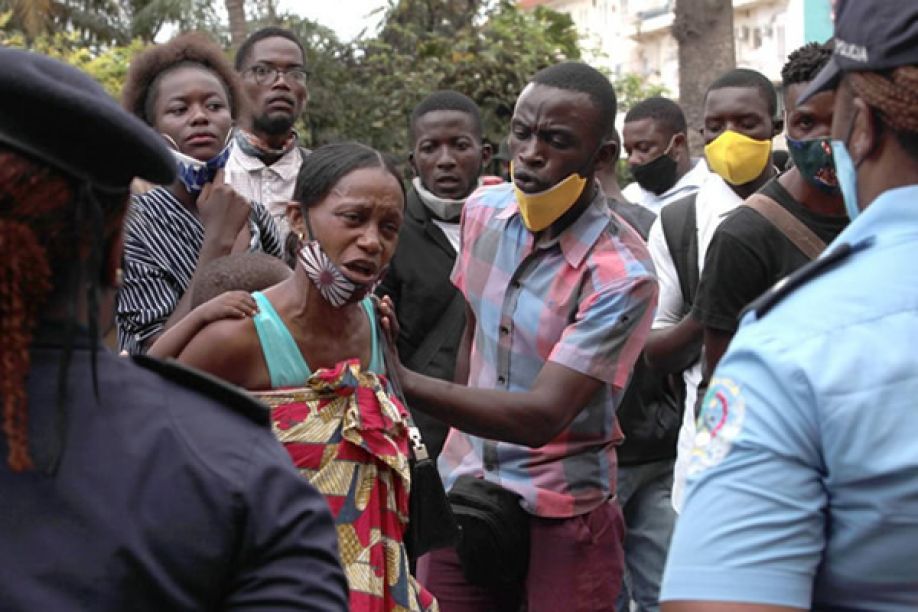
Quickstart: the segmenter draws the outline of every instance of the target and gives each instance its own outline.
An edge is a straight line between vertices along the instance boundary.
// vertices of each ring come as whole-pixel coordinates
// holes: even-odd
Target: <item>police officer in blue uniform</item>
[[[102,349],[97,332],[100,311],[109,322],[130,180],[136,175],[156,183],[169,183],[174,177],[174,160],[156,134],[117,106],[91,78],[54,60],[35,54],[0,48],[0,398],[2,402],[0,450],[0,610],[346,610],[348,588],[337,558],[335,530],[325,500],[299,476],[269,429],[266,409],[227,386],[178,366],[147,359],[122,359]]]
[[[831,148],[851,222],[821,258],[795,274],[752,305],[718,369],[701,407],[686,501],[672,543],[661,596],[666,611],[767,611],[797,609],[918,610],[918,262],[918,3],[913,0],[840,0],[837,4],[834,58],[804,93],[804,99],[823,89],[836,88]]]

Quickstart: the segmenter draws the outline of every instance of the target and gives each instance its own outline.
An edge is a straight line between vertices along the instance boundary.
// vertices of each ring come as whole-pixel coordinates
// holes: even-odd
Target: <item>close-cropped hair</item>
[[[617,110],[617,102],[615,92],[608,78],[594,68],[584,63],[578,62],[564,62],[542,69],[533,76],[530,82],[570,91],[585,93],[590,97],[600,112],[600,127],[602,136],[607,139],[611,135]]]
[[[127,75],[122,94],[123,107],[151,126],[154,121],[154,111],[159,83],[163,75],[174,69],[182,67],[201,67],[215,74],[222,83],[226,92],[232,117],[238,118],[245,99],[238,76],[221,49],[208,35],[198,32],[189,32],[180,35],[163,44],[150,46],[132,59]]]
[[[405,193],[403,182],[396,166],[392,160],[367,145],[354,142],[347,142],[325,145],[316,149],[304,159],[299,172],[293,194],[293,199],[300,204],[304,211],[322,201],[343,177],[356,170],[367,168],[380,168],[390,173],[400,186],[404,203]]]
[[[297,36],[291,31],[287,29],[273,26],[260,29],[249,35],[243,42],[238,49],[235,56],[234,64],[236,71],[241,72],[246,65],[250,58],[254,45],[263,40],[271,38],[284,38],[296,44],[300,51],[304,64],[306,56],[304,48]]]
[[[245,252],[232,254],[215,259],[204,265],[199,272],[199,277],[194,285],[192,297],[192,309],[228,291],[244,291],[249,293],[263,290],[281,282],[292,274],[291,268],[280,259],[262,252]]]
[[[415,130],[417,121],[423,116],[433,111],[456,111],[465,113],[472,119],[475,135],[480,142],[483,136],[481,114],[478,105],[469,97],[457,91],[451,90],[443,90],[431,93],[415,106],[410,117],[410,127],[409,131],[412,143],[416,141],[418,135]]]
[[[682,109],[676,102],[664,97],[652,97],[639,102],[629,110],[624,119],[625,123],[646,119],[651,119],[666,130],[670,135],[678,133],[687,133],[687,123]]]
[[[795,84],[806,83],[812,81],[832,56],[832,45],[811,42],[793,51],[789,56],[781,71],[782,83],[785,89]]]
[[[737,68],[729,71],[720,76],[710,85],[705,94],[705,102],[712,91],[731,87],[756,89],[766,104],[771,117],[776,117],[778,106],[777,91],[772,83],[766,76],[755,70],[744,68]]]

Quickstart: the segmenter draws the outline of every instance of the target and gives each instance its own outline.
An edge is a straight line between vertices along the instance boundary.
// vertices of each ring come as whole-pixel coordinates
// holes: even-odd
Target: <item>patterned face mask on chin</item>
[[[196,194],[201,192],[205,184],[212,182],[218,170],[225,166],[230,154],[231,144],[228,136],[226,145],[219,153],[210,159],[205,161],[198,160],[179,151],[177,145],[173,139],[165,134],[161,134],[172,147],[171,151],[176,161],[177,167],[177,177],[189,193]]]
[[[307,275],[324,299],[335,308],[339,308],[346,304],[359,301],[372,291],[375,283],[363,284],[357,284],[347,278],[328,256],[317,240],[313,239],[303,243],[298,254],[298,258]]]

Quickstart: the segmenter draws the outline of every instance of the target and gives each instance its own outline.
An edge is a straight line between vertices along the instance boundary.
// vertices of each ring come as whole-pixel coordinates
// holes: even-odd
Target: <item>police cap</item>
[[[133,177],[140,177],[157,184],[170,184],[174,178],[175,168],[174,159],[159,136],[145,124],[124,110],[90,77],[77,69],[40,54],[0,47],[0,138],[0,142],[48,164],[80,180],[107,191],[126,191]]]

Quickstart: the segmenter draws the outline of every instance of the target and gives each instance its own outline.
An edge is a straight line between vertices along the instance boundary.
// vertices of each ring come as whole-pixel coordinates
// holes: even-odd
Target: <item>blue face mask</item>
[[[853,221],[860,212],[857,199],[857,172],[856,167],[848,152],[844,142],[834,139],[831,143],[834,160],[836,177],[841,191],[848,216]]]
[[[857,186],[857,167],[848,153],[847,144],[853,131],[856,114],[855,113],[845,141],[833,140],[831,142],[837,180],[841,191],[849,219],[853,221],[861,212],[858,205]]]

